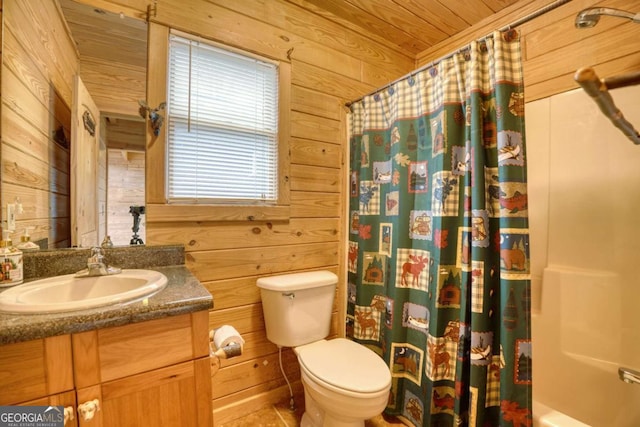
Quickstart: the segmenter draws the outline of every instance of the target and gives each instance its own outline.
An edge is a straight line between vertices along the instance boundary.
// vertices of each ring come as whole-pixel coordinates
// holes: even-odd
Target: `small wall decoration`
[[[84,128],[88,131],[91,136],[95,136],[95,120],[93,116],[89,110],[85,110],[83,114],[83,120]]]
[[[164,118],[160,113],[160,111],[164,110],[166,106],[166,102],[161,102],[157,108],[150,108],[145,100],[139,100],[139,113],[144,120],[148,117],[155,136],[159,135],[162,124],[163,124]]]

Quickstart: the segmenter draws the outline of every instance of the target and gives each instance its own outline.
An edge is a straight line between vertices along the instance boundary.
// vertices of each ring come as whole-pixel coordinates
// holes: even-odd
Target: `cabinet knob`
[[[84,421],[88,421],[92,420],[96,412],[100,410],[100,405],[98,399],[94,399],[78,405],[78,412],[81,416]]]
[[[66,425],[67,421],[72,420],[74,420],[74,411],[72,406],[69,406],[64,408],[64,421],[63,425]]]

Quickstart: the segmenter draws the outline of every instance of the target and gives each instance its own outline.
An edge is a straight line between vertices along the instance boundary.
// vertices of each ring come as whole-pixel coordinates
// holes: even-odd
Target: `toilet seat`
[[[367,348],[350,340],[342,338],[338,338],[330,340],[322,340],[295,348],[301,366],[314,381],[320,384],[324,384],[337,391],[349,392],[362,394],[377,393],[388,390],[391,382],[389,368],[379,356]]]

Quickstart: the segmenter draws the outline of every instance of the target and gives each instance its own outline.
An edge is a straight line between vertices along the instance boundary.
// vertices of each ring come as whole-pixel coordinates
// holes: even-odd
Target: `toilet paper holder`
[[[209,345],[213,374],[215,374],[220,367],[220,360],[235,357],[242,355],[243,350],[244,340],[236,329],[229,325],[224,325],[216,329],[209,330]]]

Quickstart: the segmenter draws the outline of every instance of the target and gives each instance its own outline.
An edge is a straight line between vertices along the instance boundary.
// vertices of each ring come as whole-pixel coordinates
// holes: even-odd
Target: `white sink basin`
[[[164,288],[168,281],[164,274],[150,270],[130,269],[114,275],[78,278],[73,274],[48,278],[35,281],[16,286],[0,293],[0,311],[27,313],[47,313],[86,309],[101,306],[124,302],[150,295]]]

